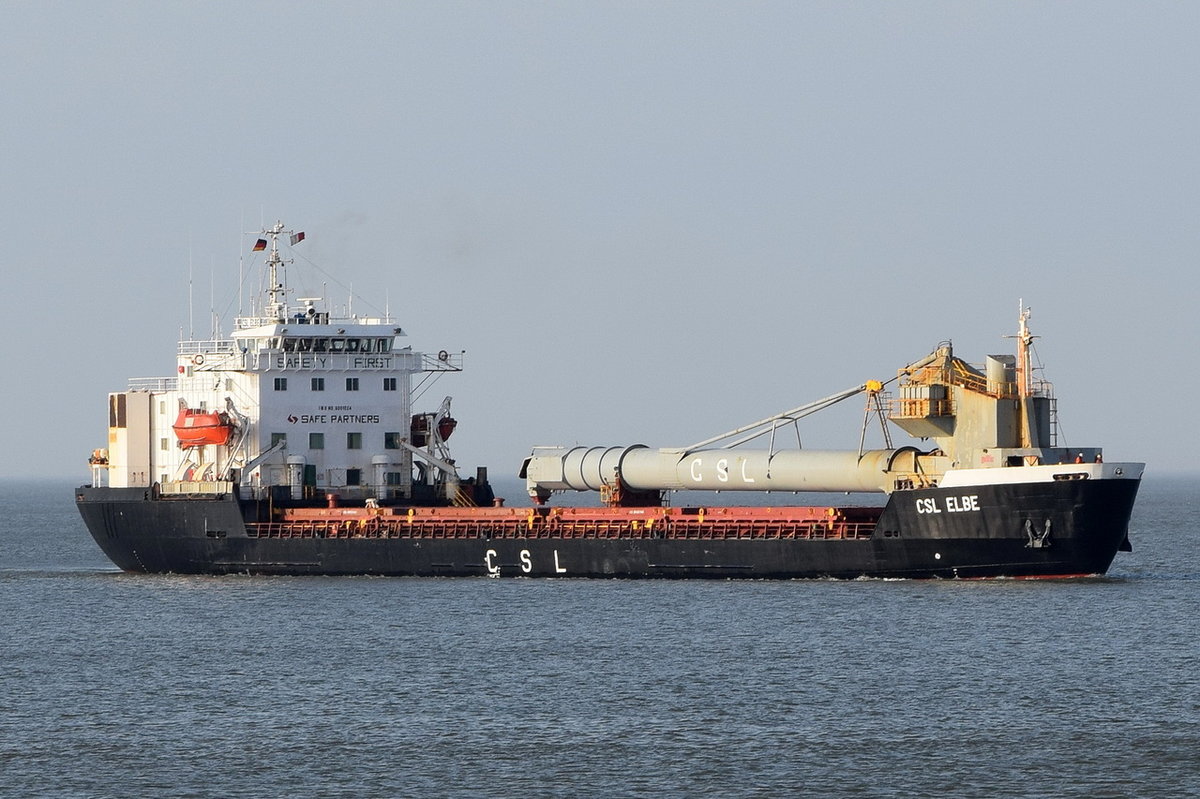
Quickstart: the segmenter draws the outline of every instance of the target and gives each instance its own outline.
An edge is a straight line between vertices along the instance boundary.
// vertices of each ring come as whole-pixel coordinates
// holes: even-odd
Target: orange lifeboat
[[[232,421],[227,413],[196,410],[181,407],[176,420],[172,427],[181,447],[188,448],[210,445],[224,445],[228,443],[233,429]]]

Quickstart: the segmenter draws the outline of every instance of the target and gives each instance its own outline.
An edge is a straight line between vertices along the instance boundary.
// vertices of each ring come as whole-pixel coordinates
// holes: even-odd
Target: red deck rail
[[[279,521],[246,524],[248,536],[260,538],[545,539],[689,539],[712,540],[832,539],[855,540],[870,538],[874,534],[881,508],[776,507],[772,508],[639,508],[585,509],[581,508],[491,509],[426,508],[414,509],[292,509]]]

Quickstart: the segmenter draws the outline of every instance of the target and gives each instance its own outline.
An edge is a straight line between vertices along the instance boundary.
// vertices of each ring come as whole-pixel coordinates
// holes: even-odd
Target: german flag
[[[267,246],[267,240],[259,238],[253,247],[254,252],[264,251]]]

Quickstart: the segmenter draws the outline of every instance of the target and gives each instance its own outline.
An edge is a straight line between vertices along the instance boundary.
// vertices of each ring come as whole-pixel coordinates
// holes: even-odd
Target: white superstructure
[[[244,495],[263,494],[272,486],[285,486],[291,498],[334,493],[347,497],[400,499],[435,492],[452,499],[459,481],[444,441],[453,428],[448,396],[434,412],[415,415],[411,405],[415,375],[460,370],[462,357],[442,351],[434,358],[399,344],[404,332],[392,319],[331,315],[322,299],[304,298],[289,302],[278,238],[288,235],[293,246],[305,238],[278,223],[265,231],[253,249],[269,253],[265,266],[268,283],[265,302],[257,315],[238,317],[230,339],[180,341],[175,376],[132,380],[126,391],[110,394],[108,449],[93,454],[94,485],[149,487],[166,494],[225,490],[237,483]],[[176,430],[186,412],[198,431]],[[211,436],[198,430],[205,424],[216,425]]]

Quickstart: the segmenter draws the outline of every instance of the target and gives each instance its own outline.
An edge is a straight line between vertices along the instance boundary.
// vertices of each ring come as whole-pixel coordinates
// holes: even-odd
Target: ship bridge
[[[133,379],[127,391],[111,395],[108,454],[94,459],[95,481],[118,487],[158,486],[163,493],[194,492],[208,484],[236,484],[248,495],[284,488],[291,499],[313,499],[332,493],[349,500],[411,499],[420,494],[454,493],[459,481],[445,440],[455,428],[447,397],[435,412],[415,412],[412,400],[442,374],[462,370],[463,354],[443,350],[431,356],[401,344],[406,332],[389,315],[330,314],[321,298],[305,297],[290,301],[278,239],[289,234],[294,245],[304,238],[277,223],[255,244],[255,251],[271,250],[265,264],[267,290],[262,305],[237,318],[229,338],[187,338],[178,343],[174,376]]]

